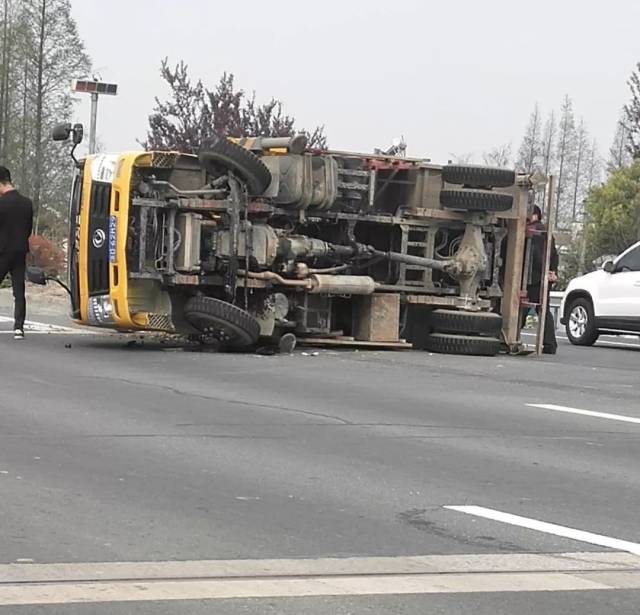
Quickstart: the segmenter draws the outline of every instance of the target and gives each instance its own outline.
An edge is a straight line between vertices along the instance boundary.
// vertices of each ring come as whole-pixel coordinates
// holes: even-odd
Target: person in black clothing
[[[530,277],[527,284],[528,301],[535,303],[541,303],[542,275],[546,247],[545,234],[534,234],[531,238],[531,254]],[[547,306],[543,339],[543,354],[555,354],[557,349],[557,342],[555,334],[555,323],[547,300]],[[557,273],[559,262],[559,257],[553,236],[551,236],[551,253],[549,269],[549,281],[548,290],[557,280]],[[538,206],[534,206],[528,216],[527,222],[530,229],[541,232],[545,228],[542,222],[542,212]],[[521,327],[525,326],[527,310],[523,310]],[[536,308],[538,315],[540,314],[540,308]]]
[[[25,283],[26,263],[26,256],[29,251],[29,240],[32,230],[33,209],[31,200],[19,193],[12,185],[10,172],[5,166],[0,166],[0,285],[9,272],[11,275],[15,307],[14,339],[24,339],[24,323],[26,315]]]

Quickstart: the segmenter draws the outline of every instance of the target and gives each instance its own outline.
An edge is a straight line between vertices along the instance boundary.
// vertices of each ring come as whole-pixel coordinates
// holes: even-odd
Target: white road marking
[[[74,331],[74,328],[46,323],[36,321],[26,320],[24,324],[26,330],[37,330],[60,331]],[[11,317],[4,316],[0,316],[0,322],[8,322],[13,323],[14,319]]]
[[[65,564],[0,564],[0,605],[52,604],[145,601],[210,600],[229,598],[256,598],[273,597],[496,592],[601,590],[640,588],[640,561],[627,553],[556,553],[552,554],[512,554],[301,559],[83,563]]]
[[[32,334],[58,334],[91,335],[103,334],[106,331],[97,329],[93,330],[79,328],[53,324],[36,321],[26,320],[24,327],[25,332]],[[0,316],[0,323],[10,323],[13,325],[14,321],[13,317],[4,316]],[[5,331],[0,331],[0,335],[13,335],[13,330],[7,330]]]
[[[640,544],[563,526],[507,513],[492,509],[478,506],[445,506],[444,508],[500,522],[575,540],[630,553],[640,556]]]
[[[94,335],[98,334],[89,331],[75,330],[64,331],[56,330],[46,331],[48,330],[33,330],[25,329],[25,333],[29,336],[36,335]],[[0,335],[13,336],[15,332],[11,331],[0,331]]]
[[[596,346],[599,346],[600,344],[604,344],[623,347],[640,348],[640,343],[636,343],[622,342],[616,340],[604,339],[601,337],[597,343],[596,341]],[[524,337],[531,337],[535,338],[537,334],[523,332],[522,335]],[[556,335],[557,339],[568,341],[568,337],[564,336]],[[628,339],[635,338],[635,336],[619,336]]]
[[[580,415],[603,419],[613,420],[621,422],[640,424],[640,418],[626,415],[622,415],[585,410],[574,408],[551,404],[537,404],[527,403],[526,405],[530,407],[538,408],[560,412]]]

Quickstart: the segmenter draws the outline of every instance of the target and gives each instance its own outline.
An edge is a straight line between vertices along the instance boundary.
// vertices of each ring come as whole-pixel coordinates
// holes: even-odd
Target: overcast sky
[[[640,58],[640,0],[536,0],[527,3],[510,0],[339,0],[308,2],[301,0],[108,0],[72,0],[73,12],[97,73],[105,80],[119,83],[119,96],[101,98],[98,125],[99,138],[107,150],[138,149],[136,139],[144,138],[155,95],[165,93],[159,74],[160,60],[167,55],[171,61],[186,60],[194,76],[213,86],[223,71],[233,72],[239,87],[257,93],[258,99],[280,98],[302,128],[324,123],[331,148],[370,151],[377,146],[388,146],[393,138],[404,134],[411,155],[445,162],[452,154],[474,153],[479,160],[482,152],[511,140],[515,152],[536,100],[545,112],[558,107],[565,93],[573,98],[577,117],[582,115],[603,153],[608,149],[620,108],[628,100],[627,78]],[[88,101],[77,107],[78,120],[89,123]]]

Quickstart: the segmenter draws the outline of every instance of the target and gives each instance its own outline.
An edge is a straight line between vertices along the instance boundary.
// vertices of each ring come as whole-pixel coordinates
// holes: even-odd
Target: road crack
[[[326,413],[315,412],[279,405],[261,403],[215,396],[189,392],[175,387],[153,383],[142,382],[120,378],[112,378],[101,376],[85,376],[84,379],[123,383],[135,386],[139,386],[167,391],[180,396],[189,397],[208,401],[212,401],[282,412],[287,412],[331,420],[343,425],[353,425],[353,423],[339,416]]]

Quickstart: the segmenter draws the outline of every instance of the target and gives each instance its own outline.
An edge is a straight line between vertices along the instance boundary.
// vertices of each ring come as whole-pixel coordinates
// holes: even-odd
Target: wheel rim
[[[570,314],[569,321],[569,331],[574,338],[582,338],[586,332],[588,324],[588,314],[586,310],[583,306],[579,305],[573,308]]]

